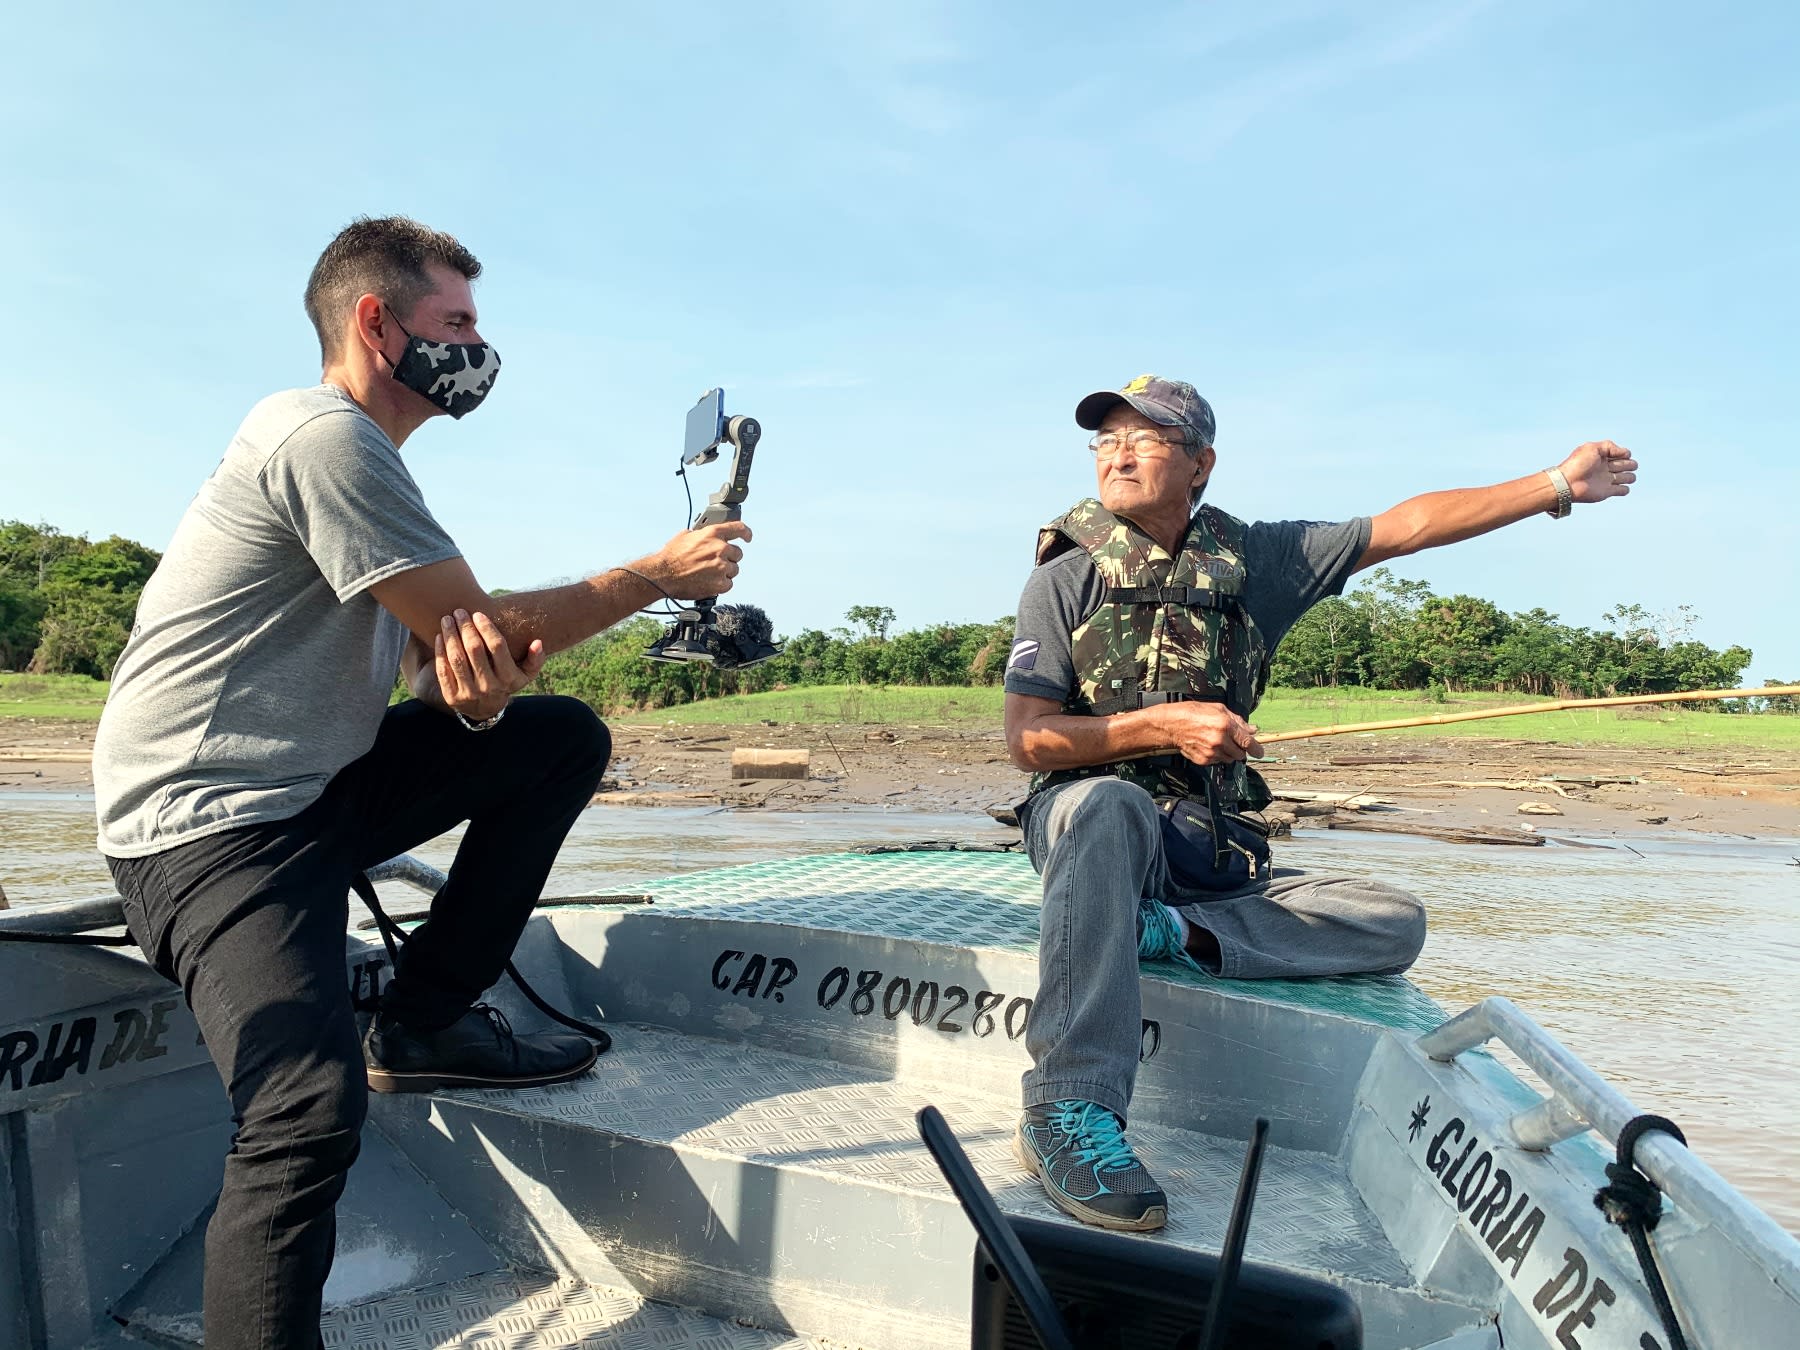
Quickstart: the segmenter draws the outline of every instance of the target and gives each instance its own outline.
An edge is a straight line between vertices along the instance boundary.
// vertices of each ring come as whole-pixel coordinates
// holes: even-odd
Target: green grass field
[[[619,719],[647,724],[710,725],[754,724],[760,721],[999,727],[1003,700],[1001,689],[823,686],[717,699]],[[1384,736],[1415,738],[1454,736],[1580,744],[1662,747],[1734,746],[1800,750],[1800,717],[1727,715],[1651,706],[1637,708],[1563,711],[1378,733]],[[1459,694],[1437,703],[1412,691],[1275,689],[1266,697],[1255,718],[1258,728],[1271,733],[1342,724],[1452,713],[1541,701],[1515,695]]]
[[[709,700],[685,706],[622,716],[617,721],[652,725],[753,725],[761,722],[998,728],[1004,696],[999,688],[950,688],[822,686]],[[1412,738],[1451,736],[1577,744],[1681,748],[1726,747],[1800,751],[1800,716],[1731,715],[1650,705],[1636,708],[1567,711],[1377,733],[1381,737]],[[1457,694],[1437,703],[1412,691],[1275,689],[1268,694],[1255,719],[1260,729],[1272,733],[1322,726],[1468,711],[1538,701],[1514,695]],[[35,676],[0,673],[0,715],[97,720],[109,687],[103,682],[79,676]]]
[[[39,676],[0,672],[0,717],[30,717],[87,720],[98,720],[107,695],[108,683],[87,677],[63,675]]]
[[[946,726],[999,725],[1003,692],[997,688],[817,686],[714,699],[671,708],[621,715],[617,720],[634,723],[700,725],[757,723],[764,720],[788,723]]]

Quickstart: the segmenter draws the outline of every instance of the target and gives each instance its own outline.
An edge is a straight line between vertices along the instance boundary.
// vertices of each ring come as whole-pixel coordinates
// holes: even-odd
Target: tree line
[[[894,634],[891,630],[895,615],[890,607],[863,605],[848,610],[845,625],[827,631],[810,627],[782,640],[782,653],[763,664],[735,671],[721,671],[705,665],[652,663],[642,659],[643,650],[663,631],[659,620],[641,616],[548,659],[538,680],[545,691],[576,696],[605,712],[670,706],[708,697],[804,686],[853,684],[963,687],[1000,684],[1012,642],[1014,621],[1011,615],[988,623],[945,623]]]
[[[139,595],[162,556],[158,552],[117,535],[97,542],[44,525],[0,520],[0,670],[108,677],[129,637]]]
[[[1465,595],[1437,596],[1426,583],[1398,578],[1387,568],[1376,568],[1351,592],[1319,602],[1290,630],[1273,659],[1272,683],[1299,687],[1360,686],[1387,689],[1512,692],[1563,697],[1595,697],[1737,686],[1754,655],[1741,645],[1716,650],[1691,637],[1700,616],[1686,604],[1668,614],[1653,614],[1637,604],[1621,604],[1603,614],[1606,628],[1590,629],[1565,624],[1542,608],[1508,614],[1486,599]]]
[[[1299,687],[1347,686],[1451,692],[1484,691],[1580,697],[1736,686],[1753,657],[1743,646],[1714,649],[1691,637],[1699,616],[1687,605],[1665,615],[1624,603],[1604,614],[1605,628],[1569,626],[1543,608],[1507,614],[1488,600],[1465,595],[1437,596],[1425,582],[1406,580],[1378,567],[1344,596],[1323,600],[1300,619],[1273,657],[1272,684]],[[782,654],[765,664],[740,671],[644,661],[641,653],[661,631],[660,621],[642,615],[550,659],[540,677],[541,688],[582,698],[603,711],[662,707],[725,694],[814,685],[980,686],[1000,684],[1013,638],[1012,616],[983,623],[943,623],[895,633],[895,612],[885,605],[857,605],[832,630],[809,628],[785,638]],[[0,520],[0,669],[108,677],[129,636],[138,597],[161,556],[153,550],[118,535],[96,542],[46,526]]]

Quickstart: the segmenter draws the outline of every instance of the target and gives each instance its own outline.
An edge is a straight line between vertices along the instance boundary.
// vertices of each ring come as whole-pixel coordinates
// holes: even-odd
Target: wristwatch
[[[474,732],[480,732],[490,730],[499,724],[505,714],[508,705],[503,705],[501,709],[492,716],[484,720],[473,721],[458,711],[453,714],[465,729]]]
[[[1560,468],[1552,467],[1545,471],[1557,495],[1557,505],[1549,510],[1545,513],[1556,519],[1563,519],[1571,514],[1574,501],[1570,484]]]

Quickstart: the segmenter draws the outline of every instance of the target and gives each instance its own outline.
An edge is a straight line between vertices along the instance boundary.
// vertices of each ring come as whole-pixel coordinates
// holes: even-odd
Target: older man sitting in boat
[[[1564,519],[1575,505],[1627,494],[1638,467],[1630,452],[1608,440],[1582,444],[1556,467],[1493,486],[1426,493],[1375,516],[1337,522],[1243,522],[1200,500],[1215,464],[1213,408],[1186,382],[1146,376],[1080,400],[1075,421],[1092,436],[1098,492],[1044,528],[1018,610],[1016,638],[1005,676],[1005,728],[1012,760],[1034,775],[1020,814],[1030,858],[1043,879],[1039,990],[1029,1018],[1018,1154],[1060,1210],[1098,1227],[1147,1232],[1167,1223],[1167,1198],[1123,1134],[1140,1050],[1139,960],[1176,960],[1229,979],[1404,972],[1416,958],[1425,938],[1425,909],[1416,897],[1381,881],[1273,870],[1256,813],[1271,799],[1251,761],[1263,753],[1250,718],[1263,692],[1275,646],[1313,603],[1340,593],[1351,574],[1389,559],[1460,541],[1542,513]]]

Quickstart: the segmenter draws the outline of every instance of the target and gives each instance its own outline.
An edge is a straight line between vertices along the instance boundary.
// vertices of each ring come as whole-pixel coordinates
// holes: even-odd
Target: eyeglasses
[[[1186,445],[1186,438],[1177,433],[1178,438],[1172,440],[1165,433],[1139,428],[1126,433],[1104,433],[1094,436],[1086,445],[1097,460],[1115,459],[1122,451],[1128,449],[1133,456],[1140,459],[1159,458],[1165,446],[1171,454],[1175,447]]]

